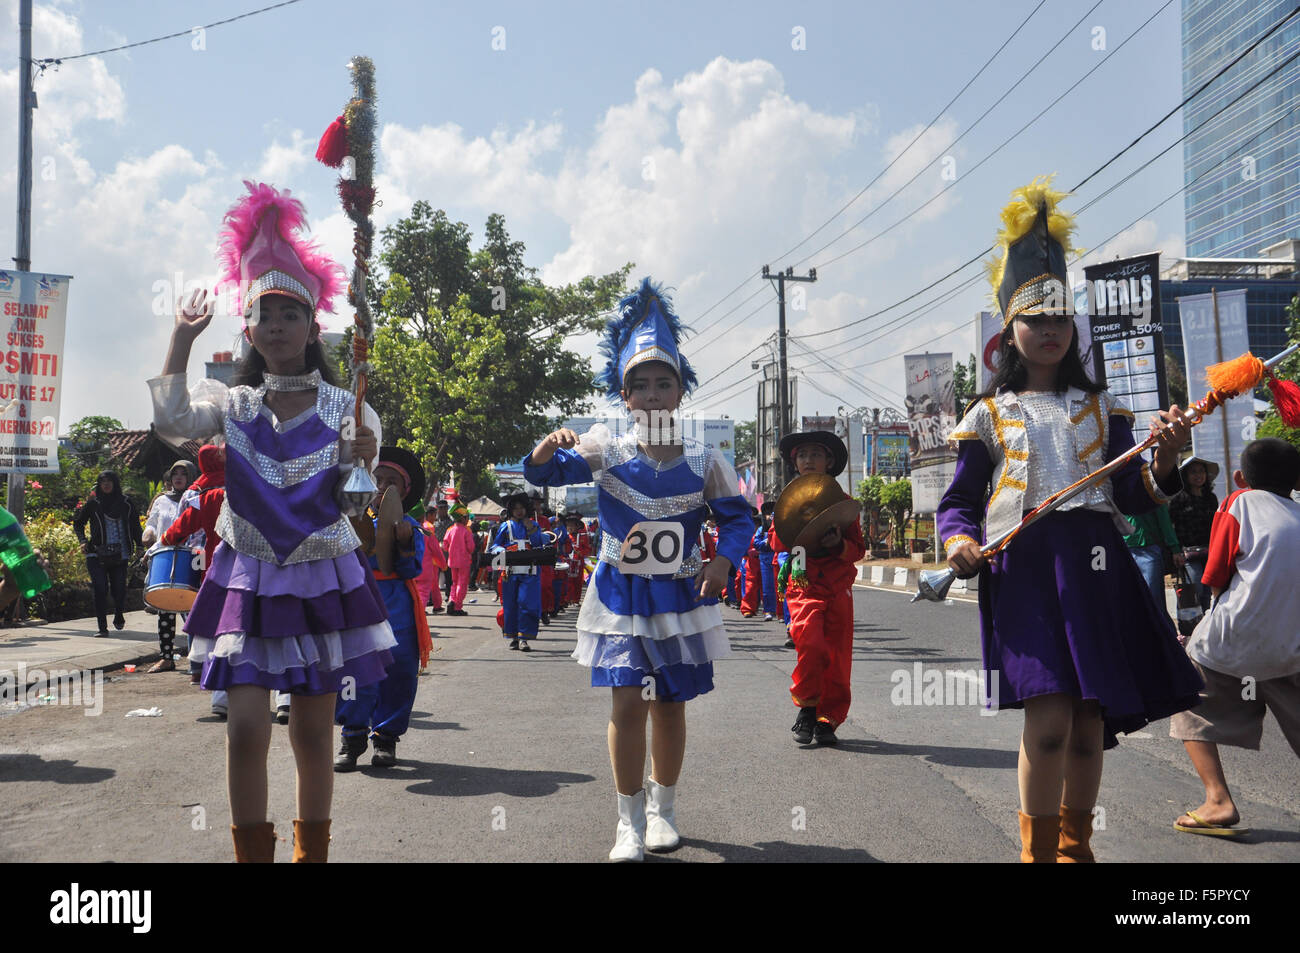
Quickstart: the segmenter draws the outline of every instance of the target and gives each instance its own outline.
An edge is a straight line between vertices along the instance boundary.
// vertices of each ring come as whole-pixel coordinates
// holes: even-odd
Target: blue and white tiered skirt
[[[577,622],[578,643],[572,657],[592,669],[592,687],[646,687],[653,680],[654,700],[684,702],[713,689],[713,660],[731,654],[717,598],[698,600],[693,578],[647,577],[621,574],[612,564],[599,562],[585,595]]]

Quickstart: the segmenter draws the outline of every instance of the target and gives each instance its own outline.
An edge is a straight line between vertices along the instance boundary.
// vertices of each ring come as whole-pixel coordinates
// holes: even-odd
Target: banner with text
[[[70,276],[4,270],[0,272],[0,304],[5,332],[4,348],[0,348],[0,472],[58,472],[57,436],[61,395],[61,374]]]
[[[1096,380],[1102,383],[1132,411],[1139,422],[1146,421],[1159,410],[1169,406],[1164,360],[1164,346],[1159,294],[1159,252],[1086,267],[1092,362]]]
[[[1217,293],[1217,330],[1215,318],[1215,294],[1202,294],[1177,298],[1184,348],[1189,396],[1197,400],[1210,390],[1204,369],[1209,365],[1237,357],[1249,350],[1246,289]],[[1232,489],[1231,474],[1239,465],[1240,457],[1247,443],[1255,437],[1254,393],[1248,393],[1229,401],[1213,415],[1192,430],[1194,455],[1221,465],[1220,483],[1212,489],[1221,497]]]
[[[913,513],[933,513],[953,477],[957,454],[946,441],[956,424],[955,390],[952,353],[932,354],[905,355],[906,392],[905,399],[908,419]]]

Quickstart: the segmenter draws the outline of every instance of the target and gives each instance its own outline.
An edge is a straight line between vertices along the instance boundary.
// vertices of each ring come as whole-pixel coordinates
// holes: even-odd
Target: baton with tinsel
[[[1211,389],[1206,396],[1192,405],[1188,419],[1191,426],[1196,426],[1228,400],[1250,393],[1266,380],[1282,421],[1292,427],[1300,427],[1300,386],[1290,381],[1280,380],[1273,375],[1272,369],[1300,350],[1300,344],[1295,344],[1264,362],[1248,352],[1240,357],[1208,367],[1205,372]],[[981,550],[981,555],[990,559],[1007,547],[1019,532],[1061,506],[1076,495],[1108,478],[1139,454],[1155,445],[1159,436],[1153,431],[1146,439],[1097,470],[1051,496],[1024,516],[1018,524],[985,545]],[[918,591],[911,601],[943,601],[957,574],[952,568],[942,570],[923,571],[919,574]]]
[[[367,291],[367,279],[374,234],[371,216],[376,194],[373,182],[374,169],[375,113],[374,66],[368,57],[356,56],[347,65],[352,74],[353,96],[340,115],[327,129],[319,142],[316,158],[330,168],[341,168],[338,190],[344,212],[354,225],[353,264],[347,297],[355,312],[351,359],[352,383],[356,398],[354,420],[361,424],[369,371],[368,346],[374,332]],[[344,487],[344,495],[359,508],[367,505],[378,490],[363,461],[357,459]]]

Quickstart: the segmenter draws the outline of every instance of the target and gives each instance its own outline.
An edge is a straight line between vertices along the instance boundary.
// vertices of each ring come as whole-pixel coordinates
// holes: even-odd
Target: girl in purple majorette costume
[[[1038,179],[1005,208],[992,284],[1004,319],[997,374],[949,436],[959,447],[954,478],[937,509],[936,522],[952,568],[963,577],[977,573],[984,663],[992,705],[1025,710],[1018,768],[1022,862],[1091,862],[1092,815],[1101,781],[1102,751],[1117,744],[1116,732],[1130,732],[1196,704],[1201,681],[1179,645],[1167,614],[1156,605],[1120,535],[1128,527],[1120,512],[1139,514],[1166,502],[1178,488],[1177,455],[1191,427],[1176,405],[1152,420],[1160,434],[1152,463],[1134,460],[1022,531],[1004,551],[985,558],[978,537],[993,540],[1019,524],[1024,514],[1132,447],[1132,413],[1087,377],[1080,359],[1066,268],[1072,219],[1056,206],[1063,196]]]
[[[192,343],[213,317],[213,304],[202,291],[181,302],[162,376],[150,380],[157,430],[174,438],[206,437],[224,431],[227,450],[225,502],[216,525],[220,539],[186,625],[193,644],[191,659],[203,663],[202,687],[228,690],[228,785],[236,860],[271,861],[276,837],[267,817],[268,692],[276,689],[294,694],[289,726],[298,779],[294,861],[326,860],[333,786],[332,729],[337,692],[383,680],[396,642],[340,491],[353,458],[372,460],[377,453],[379,422],[369,406],[352,434],[353,395],[334,384],[314,318],[317,309],[332,310],[331,299],[344,286],[342,271],[297,232],[306,228],[302,203],[266,185],[245,183],[250,193],[227,213],[221,239],[222,285],[238,284],[250,350],[224,397],[186,392],[185,372]]]

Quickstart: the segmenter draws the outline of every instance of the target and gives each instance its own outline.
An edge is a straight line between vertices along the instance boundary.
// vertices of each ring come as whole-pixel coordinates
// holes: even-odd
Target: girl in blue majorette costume
[[[713,689],[713,660],[730,653],[717,600],[734,565],[744,556],[752,533],[749,504],[741,496],[734,470],[716,449],[682,436],[675,413],[684,394],[695,384],[695,373],[678,351],[679,323],[666,296],[647,277],[636,292],[621,300],[618,313],[607,325],[602,350],[608,361],[599,381],[612,401],[623,402],[636,424],[626,436],[615,437],[601,424],[581,436],[565,428],[548,435],[524,461],[526,481],[536,485],[597,484],[601,536],[597,567],[587,587],[577,622],[578,643],[573,658],[592,669],[592,687],[611,687],[613,704],[607,739],[618,799],[619,823],[610,860],[642,860],[645,850],[668,852],[680,844],[675,822],[675,791],[685,751],[685,701]],[[697,541],[711,506],[720,528],[716,557],[704,566]],[[647,714],[652,724],[651,775],[643,787]],[[637,573],[638,564],[664,570],[679,559],[680,566],[655,574]]]

